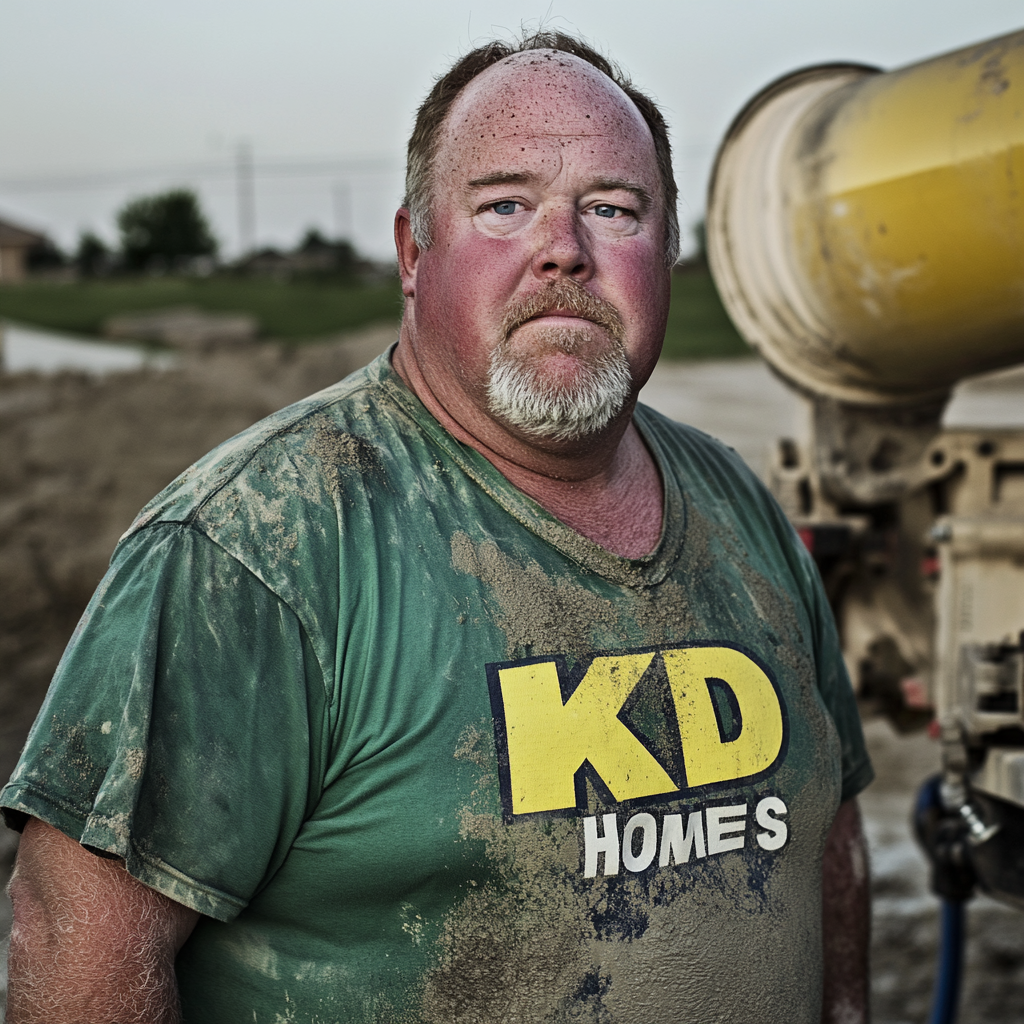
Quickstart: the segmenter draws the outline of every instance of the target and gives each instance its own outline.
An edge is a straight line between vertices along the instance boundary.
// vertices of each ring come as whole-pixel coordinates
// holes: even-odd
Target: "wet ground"
[[[385,329],[313,354],[214,357],[168,374],[152,373],[107,379],[0,377],[0,488],[0,774],[6,777],[63,644],[119,533],[148,497],[205,450],[267,412],[327,384],[389,342],[391,334]],[[910,834],[909,814],[916,788],[937,767],[938,747],[923,734],[898,737],[881,718],[865,724],[878,779],[861,799],[872,858],[874,921],[872,989],[875,1024],[917,1024],[928,1019],[938,937],[938,903],[927,891],[927,867]],[[644,400],[672,417],[695,424],[731,444],[760,474],[765,472],[769,447],[777,436],[800,434],[801,403],[756,360],[661,366],[643,394]],[[1008,1024],[1024,1016],[1024,914],[980,897],[969,906],[965,992],[960,1024]],[[995,418],[1001,426],[1018,422],[1024,407],[1020,372],[999,378],[994,385],[968,386],[957,396],[946,422],[962,423]],[[0,827],[0,881],[5,881],[13,859],[16,836]],[[0,897],[0,944],[9,931],[10,904]],[[3,610],[15,607],[29,610],[20,618]],[[6,978],[0,965],[0,1008]]]
[[[874,1024],[914,1024],[928,1020],[936,968],[939,931],[938,901],[928,890],[928,867],[911,834],[910,813],[919,783],[938,769],[938,746],[924,733],[898,736],[883,719],[866,722],[866,734],[878,778],[860,798],[871,856],[873,909],[872,978]],[[966,958],[963,994],[959,1024],[1010,1024],[1024,1017],[1024,914],[980,895],[968,904]]]

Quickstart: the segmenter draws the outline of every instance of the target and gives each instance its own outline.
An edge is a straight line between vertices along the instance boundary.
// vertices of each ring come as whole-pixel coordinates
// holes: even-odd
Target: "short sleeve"
[[[202,533],[182,524],[161,524],[142,530],[123,542],[63,657],[15,772],[0,796],[6,819],[17,828],[28,814],[48,822],[87,847],[122,857],[129,872],[147,885],[204,914],[226,922],[238,914],[279,867],[318,797],[323,751],[325,702],[322,673],[304,630],[293,612],[264,584]]]
[[[841,800],[845,801],[855,796],[870,784],[875,775],[866,747],[859,710],[843,657],[833,614],[830,607],[818,572],[810,556],[797,539],[805,569],[805,574],[813,596],[812,620],[814,624],[818,687],[822,699],[833,721],[840,740],[842,781]]]

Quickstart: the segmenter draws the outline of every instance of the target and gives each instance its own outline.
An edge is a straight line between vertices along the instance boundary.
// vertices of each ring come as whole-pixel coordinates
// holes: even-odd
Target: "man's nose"
[[[536,226],[537,240],[533,261],[533,269],[536,276],[542,279],[570,277],[583,282],[593,275],[593,262],[586,231],[578,211],[572,208],[545,210]]]

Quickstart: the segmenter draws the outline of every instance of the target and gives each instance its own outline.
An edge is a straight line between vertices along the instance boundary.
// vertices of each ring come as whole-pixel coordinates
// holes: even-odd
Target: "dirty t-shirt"
[[[817,1022],[820,1002],[820,859],[835,809],[872,775],[832,623],[811,563],[771,499],[731,450],[641,407],[635,418],[665,481],[665,531],[654,554],[634,561],[613,556],[562,525],[441,428],[395,375],[386,355],[359,374],[264,421],[217,449],[156,497],[125,536],[66,653],[2,805],[46,820],[87,846],[123,857],[132,875],[204,915],[177,962],[185,1022],[249,1022],[744,1021]]]

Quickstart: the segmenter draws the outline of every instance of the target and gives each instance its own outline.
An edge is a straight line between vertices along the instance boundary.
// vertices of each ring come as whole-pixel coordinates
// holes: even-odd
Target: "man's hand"
[[[10,891],[15,910],[9,957],[8,1023],[23,1024],[102,1021],[106,1024],[173,1024],[180,1019],[174,964],[176,954],[191,933],[200,915],[140,883],[126,872],[122,861],[97,857],[53,827],[31,817],[24,829]]]
[[[822,1024],[866,1024],[869,1018],[869,977],[868,964],[870,929],[868,855],[861,827],[860,813],[855,798],[841,803],[827,838],[823,862],[823,928],[824,982]]]

